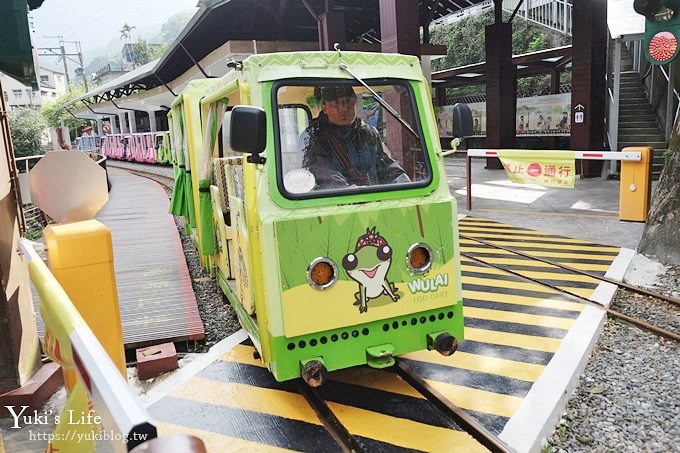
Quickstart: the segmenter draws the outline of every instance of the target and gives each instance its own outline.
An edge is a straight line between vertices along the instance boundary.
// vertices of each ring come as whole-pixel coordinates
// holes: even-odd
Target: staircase
[[[660,127],[654,108],[647,99],[643,82],[639,74],[632,69],[632,59],[629,60],[628,52],[623,51],[620,91],[619,124],[618,129],[618,149],[631,146],[650,146],[654,148],[652,168],[652,176],[654,180],[658,179],[663,168],[664,160],[663,156],[668,146],[663,132]]]

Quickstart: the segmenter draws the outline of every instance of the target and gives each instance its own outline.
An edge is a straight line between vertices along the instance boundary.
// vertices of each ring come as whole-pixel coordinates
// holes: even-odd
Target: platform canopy
[[[644,35],[645,25],[645,17],[636,13],[633,7],[634,0],[608,0],[607,7],[607,20],[608,26],[612,39],[623,37],[630,39]]]
[[[141,71],[112,81],[105,90],[99,89],[92,90],[80,98],[97,102],[128,95],[132,92],[150,89],[168,84],[183,74],[220,46],[229,41],[270,41],[319,42],[319,23],[328,3],[331,11],[343,13],[346,43],[380,44],[380,0],[204,0],[199,3],[200,8],[163,56],[157,62]],[[433,21],[481,4],[489,0],[419,0],[419,26],[428,26]]]
[[[572,45],[512,56],[512,63],[516,66],[518,78],[564,70],[572,61]],[[433,88],[450,88],[478,84],[486,82],[486,61],[475,64],[438,71],[432,73]]]
[[[27,8],[34,9],[40,7],[44,0],[1,0],[0,5],[0,71],[19,81],[36,89],[38,88],[36,76],[34,52],[32,45],[29,26],[27,18]]]

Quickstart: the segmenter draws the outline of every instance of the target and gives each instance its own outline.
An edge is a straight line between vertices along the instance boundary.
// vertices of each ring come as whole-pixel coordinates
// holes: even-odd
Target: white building
[[[67,87],[64,73],[47,68],[41,67],[39,71],[39,75],[40,95],[44,103],[47,100],[55,99],[66,93]]]
[[[48,101],[56,99],[65,93],[67,88],[64,74],[44,67],[40,67],[39,74],[39,91],[32,90],[30,86],[25,85],[5,74],[0,73],[0,83],[2,84],[3,96],[10,112],[13,112],[20,108],[29,107],[38,108]]]

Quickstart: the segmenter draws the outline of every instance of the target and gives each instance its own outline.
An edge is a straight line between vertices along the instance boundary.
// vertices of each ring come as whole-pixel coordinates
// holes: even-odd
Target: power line
[[[78,30],[78,31],[82,31],[90,27],[98,22],[108,14],[111,10],[107,11],[104,12],[106,13],[102,15],[95,20],[89,22]],[[121,7],[124,2],[129,0],[121,0],[111,4],[115,7]],[[75,30],[74,32],[70,32],[67,36],[67,37],[71,37],[77,33]],[[71,28],[73,27],[68,27]]]
[[[65,76],[68,90],[71,91],[67,59],[79,65],[80,73],[82,77],[84,86],[86,91],[89,90],[86,76],[84,70],[80,41],[65,41],[61,35],[56,36],[44,36],[44,38],[53,39],[58,39],[60,45],[58,48],[52,47],[38,48],[37,51],[45,51],[49,53],[37,54],[40,56],[56,56],[60,57],[64,65]],[[77,53],[66,53],[65,43],[70,43],[75,44]],[[78,56],[78,61],[66,57],[70,57],[73,56]]]
[[[115,2],[113,2],[108,5],[102,9],[98,10],[76,22],[65,29],[61,32],[68,37],[69,37],[77,32],[69,33],[70,31],[77,27],[82,23],[87,21],[95,16],[102,16],[97,19],[97,21],[110,12],[118,6],[120,6]]]

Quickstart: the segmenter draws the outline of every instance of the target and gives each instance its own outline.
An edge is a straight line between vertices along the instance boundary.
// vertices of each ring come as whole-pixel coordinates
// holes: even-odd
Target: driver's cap
[[[341,97],[355,97],[356,95],[352,87],[348,85],[338,85],[334,86],[325,86],[321,88],[321,97],[322,101],[332,101],[337,99]]]

